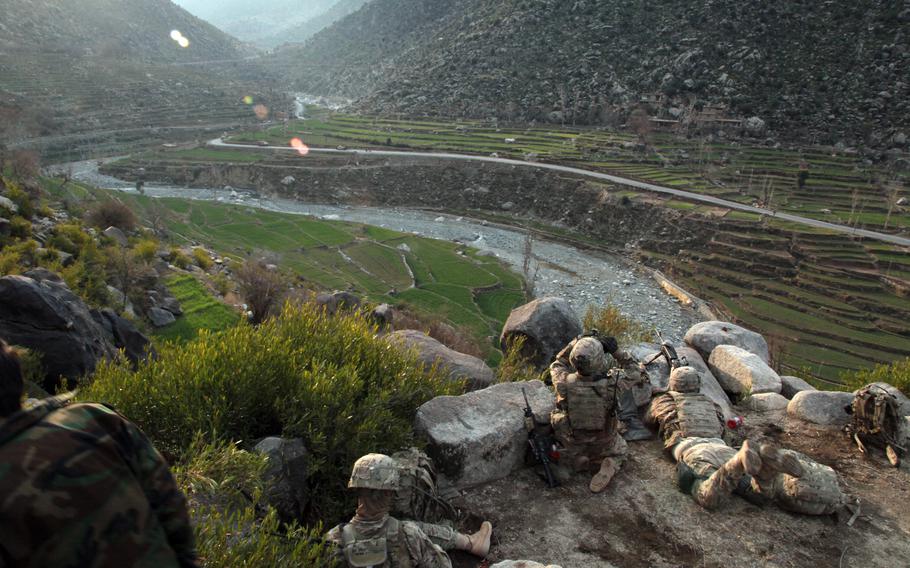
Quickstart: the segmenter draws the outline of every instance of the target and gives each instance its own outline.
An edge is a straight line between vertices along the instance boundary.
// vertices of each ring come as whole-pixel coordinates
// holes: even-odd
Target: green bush
[[[172,247],[170,250],[170,260],[173,265],[181,269],[185,269],[191,264],[191,259],[185,254],[177,247]]]
[[[174,468],[175,477],[188,499],[198,552],[205,568],[233,568],[239,566],[257,567],[261,566],[294,568],[305,566],[316,568],[329,568],[335,565],[330,549],[320,541],[321,526],[308,531],[296,526],[281,526],[273,510],[259,515],[263,490],[262,473],[266,465],[265,456],[240,450],[235,444],[223,443],[207,444],[198,436],[187,450],[188,459]]]
[[[16,216],[11,219],[10,224],[10,234],[12,238],[24,239],[30,237],[32,233],[32,225],[28,220],[22,217]]]
[[[444,379],[441,374],[425,371],[413,354],[402,353],[375,336],[375,328],[361,315],[329,318],[310,306],[287,306],[281,315],[255,327],[243,324],[216,335],[204,332],[195,340],[180,347],[167,344],[159,350],[159,359],[142,364],[134,373],[126,362],[102,364],[80,398],[111,403],[143,428],[162,450],[184,456],[197,432],[202,432],[212,440],[252,442],[262,437],[280,434],[301,437],[310,451],[311,519],[340,520],[353,506],[341,480],[345,480],[355,459],[368,452],[392,452],[415,443],[412,425],[417,407],[435,396],[460,392],[464,386]]]
[[[48,245],[78,257],[82,248],[88,244],[92,239],[90,235],[86,233],[84,227],[77,223],[58,224],[54,230],[54,234],[49,241]]]
[[[654,341],[654,334],[647,326],[625,315],[614,305],[608,303],[598,308],[593,306],[589,307],[583,319],[583,325],[586,330],[598,329],[603,335],[614,337],[620,345],[633,343]]]
[[[78,260],[68,267],[59,269],[60,274],[70,289],[88,303],[94,306],[105,306],[109,304],[110,296],[107,287],[106,255],[97,246],[93,240],[89,240],[81,249]]]
[[[193,251],[193,258],[198,266],[204,270],[208,270],[212,265],[213,263],[208,253],[205,249],[199,248],[195,248]]]
[[[134,254],[139,259],[146,262],[150,262],[154,261],[157,255],[159,244],[157,240],[149,238],[146,238],[137,243],[134,247]]]
[[[35,206],[29,194],[25,191],[16,183],[10,183],[8,190],[7,197],[17,205],[19,210],[18,214],[27,219],[31,219],[35,212]]]
[[[878,382],[884,382],[893,385],[906,395],[910,397],[910,357],[887,365],[878,365],[870,369],[863,369],[846,373],[841,376],[842,381],[849,389],[854,390],[871,383]]]

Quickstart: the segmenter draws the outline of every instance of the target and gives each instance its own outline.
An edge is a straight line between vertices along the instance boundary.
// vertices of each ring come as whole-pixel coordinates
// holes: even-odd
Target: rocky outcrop
[[[421,332],[414,330],[400,330],[392,333],[389,337],[392,342],[403,347],[417,350],[418,358],[428,367],[436,365],[453,380],[467,380],[469,390],[475,390],[487,387],[493,382],[494,376],[492,369],[481,360],[475,357],[452,350],[433,338]]]
[[[309,490],[307,485],[308,469],[308,453],[301,439],[297,438],[289,439],[274,437],[268,437],[256,444],[255,451],[264,454],[268,457],[268,464],[264,473],[264,478],[268,488],[265,495],[268,504],[275,508],[284,522],[301,521],[308,501]]]
[[[794,396],[788,405],[787,411],[790,416],[810,423],[827,426],[843,426],[849,422],[850,416],[846,409],[852,403],[853,394],[848,392],[830,391],[802,391]]]
[[[524,338],[523,353],[538,368],[544,368],[554,359],[555,355],[573,339],[582,333],[582,325],[577,315],[567,301],[561,298],[548,297],[539,299],[514,309],[505,323],[500,339],[501,348],[505,351],[511,342],[520,337]]]
[[[728,345],[721,345],[714,348],[708,361],[709,367],[725,391],[738,396],[745,396],[763,393],[781,393],[781,380],[778,374],[765,363],[759,356],[739,347]]]
[[[502,478],[523,465],[527,443],[527,434],[524,424],[524,403],[522,388],[526,392],[537,422],[548,423],[550,412],[555,408],[555,398],[551,390],[538,380],[524,383],[505,383],[455,397],[449,396],[437,397],[418,408],[414,429],[427,440],[427,452],[437,465],[441,488],[462,488]]]
[[[769,363],[769,351],[767,343],[761,335],[731,323],[718,321],[699,322],[686,332],[685,343],[694,348],[705,360],[709,359],[714,349],[720,345],[730,345],[739,347],[760,357],[765,363]]]
[[[781,376],[782,387],[781,390],[781,394],[788,399],[792,399],[797,393],[808,390],[817,390],[817,389],[801,378],[793,376]]]
[[[762,393],[752,395],[743,401],[743,405],[753,410],[760,412],[765,412],[783,410],[787,408],[789,403],[788,399],[781,395],[776,393]]]
[[[155,352],[148,338],[138,330],[132,322],[119,316],[112,309],[103,309],[99,310],[92,310],[91,314],[93,318],[103,329],[115,348],[122,350],[124,354],[134,365],[150,356],[154,356]]]
[[[0,336],[13,345],[25,347],[42,355],[42,363],[46,373],[44,387],[52,393],[60,377],[76,382],[85,375],[93,371],[101,358],[116,356],[116,349],[101,327],[93,318],[88,308],[55,274],[39,281],[25,276],[9,276],[0,278]],[[33,276],[41,276],[40,272],[33,272]]]

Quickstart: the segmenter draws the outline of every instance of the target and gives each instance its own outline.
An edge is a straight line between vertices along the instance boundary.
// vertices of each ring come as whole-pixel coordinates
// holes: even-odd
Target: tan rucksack
[[[432,460],[423,452],[411,447],[411,449],[395,453],[392,457],[399,464],[400,483],[392,505],[392,514],[397,517],[419,521],[425,523],[438,523],[457,520],[457,511],[446,501],[440,497],[437,488],[437,474]]]
[[[883,448],[892,466],[898,467],[902,456],[906,449],[899,445],[898,440],[901,417],[896,397],[878,385],[868,385],[857,392],[851,405],[852,419],[847,427],[847,431],[853,438],[862,453],[868,453],[867,445]]]

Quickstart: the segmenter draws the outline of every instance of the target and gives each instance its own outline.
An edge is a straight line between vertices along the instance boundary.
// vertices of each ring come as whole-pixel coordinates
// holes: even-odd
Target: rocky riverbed
[[[535,296],[563,296],[582,316],[589,305],[615,304],[626,314],[663,332],[667,339],[681,340],[686,330],[701,318],[692,309],[685,307],[663,291],[648,270],[624,258],[548,241],[535,239],[532,243],[531,273],[536,273],[534,284]],[[324,219],[363,223],[442,240],[457,241],[498,256],[519,272],[523,271],[527,237],[524,232],[472,219],[411,209],[338,206],[304,203],[290,199],[261,198],[252,191],[225,189],[188,188],[149,182],[144,188],[145,194],[154,197],[179,197],[239,204],[276,211],[316,216]],[[134,184],[99,173],[97,160],[59,166],[63,168],[72,167],[74,179],[101,187],[122,191],[135,191]]]

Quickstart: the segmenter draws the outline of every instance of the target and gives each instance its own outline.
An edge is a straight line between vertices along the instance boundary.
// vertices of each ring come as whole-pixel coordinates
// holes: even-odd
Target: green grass
[[[169,290],[179,302],[184,313],[173,324],[156,330],[155,335],[161,339],[182,342],[189,341],[196,338],[200,331],[205,330],[215,332],[224,330],[236,325],[239,320],[239,314],[212,296],[203,284],[191,275],[176,275],[167,279],[166,284]]]

